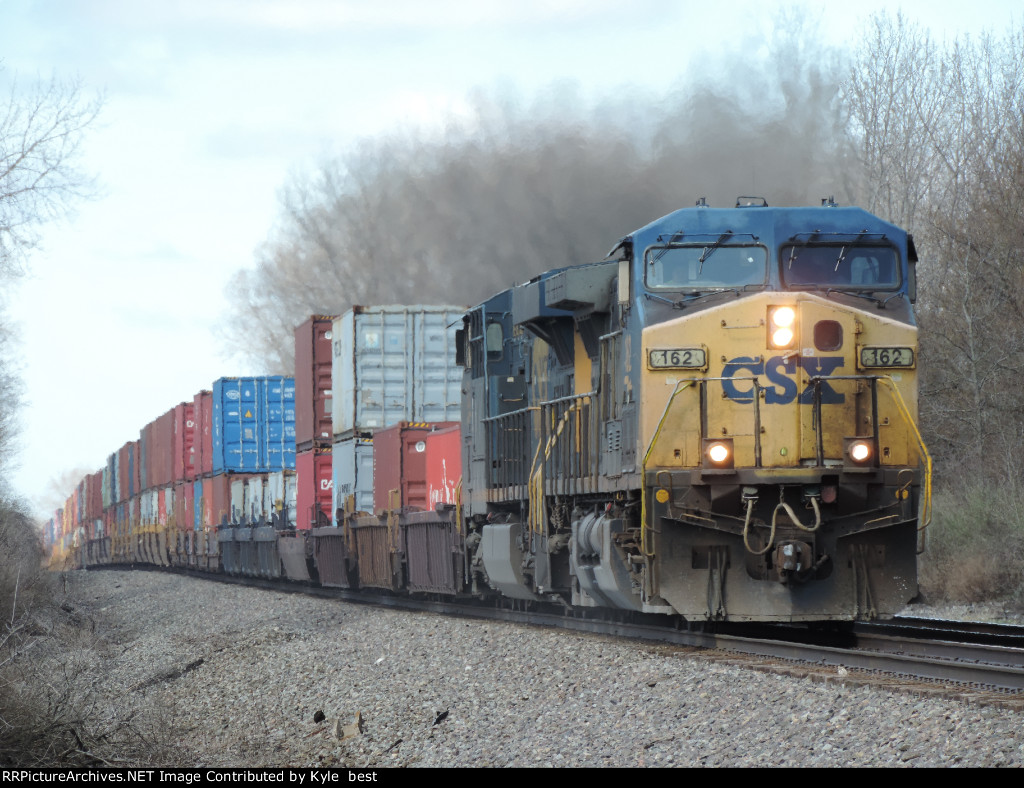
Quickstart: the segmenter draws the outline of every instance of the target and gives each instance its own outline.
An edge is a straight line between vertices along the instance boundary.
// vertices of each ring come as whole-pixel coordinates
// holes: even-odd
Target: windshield
[[[792,245],[783,247],[780,260],[782,280],[786,286],[816,285],[846,289],[894,289],[900,284],[898,259],[895,249],[889,247],[856,245],[835,243],[827,245]]]
[[[653,289],[675,289],[737,288],[747,285],[763,285],[766,280],[768,255],[765,246],[734,246],[718,245],[713,241],[706,244],[681,246],[655,247],[648,250],[645,277],[646,286]]]

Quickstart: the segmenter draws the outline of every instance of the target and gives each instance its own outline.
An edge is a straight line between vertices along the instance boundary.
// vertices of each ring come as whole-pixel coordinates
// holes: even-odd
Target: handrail
[[[879,376],[879,380],[889,386],[894,394],[894,398],[901,416],[909,427],[917,442],[920,453],[925,465],[925,472],[923,482],[923,495],[921,507],[921,521],[918,525],[918,531],[923,532],[930,524],[932,516],[932,460],[916,423],[911,416],[908,408],[893,379],[889,376]]]
[[[642,461],[641,468],[641,550],[642,554],[649,558],[654,557],[654,553],[648,549],[648,531],[646,505],[646,472],[648,460],[659,438],[670,408],[677,395],[694,384],[698,379],[678,380],[666,404],[654,434]],[[687,384],[680,388],[680,384]]]
[[[541,403],[541,406],[572,402],[562,415],[557,425],[553,425],[552,430],[544,444],[544,457],[542,462],[538,463],[541,453],[541,441],[537,440],[537,445],[529,476],[528,490],[529,512],[528,519],[529,531],[539,534],[543,532],[543,522],[540,512],[544,502],[543,469],[572,414],[581,412],[584,403],[591,400],[594,392],[587,392]]]

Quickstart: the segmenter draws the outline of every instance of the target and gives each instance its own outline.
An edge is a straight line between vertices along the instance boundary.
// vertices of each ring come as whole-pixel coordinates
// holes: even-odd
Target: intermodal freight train
[[[930,460],[917,427],[917,332],[914,316],[916,251],[908,233],[860,209],[839,207],[775,208],[756,198],[740,198],[735,208],[693,207],[677,211],[621,238],[603,261],[552,269],[472,307],[357,307],[338,317],[313,317],[297,329],[293,405],[286,400],[290,379],[225,379],[165,415],[168,427],[148,427],[78,488],[47,530],[57,563],[154,563],[344,587],[532,605],[659,613],[694,621],[845,621],[894,615],[917,594],[917,560],[930,514]]]

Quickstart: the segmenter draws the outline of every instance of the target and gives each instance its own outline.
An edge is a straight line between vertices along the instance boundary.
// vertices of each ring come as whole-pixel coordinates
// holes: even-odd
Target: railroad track
[[[710,631],[699,625],[669,625],[659,616],[600,617],[577,609],[571,615],[518,608],[422,599],[246,577],[235,577],[180,568],[171,570],[188,576],[256,587],[279,592],[296,593],[402,610],[503,621],[648,642],[696,653],[704,658],[726,661],[761,670],[838,681],[883,685],[888,688],[943,695],[1024,709],[1024,627],[985,623],[903,618],[882,622],[857,622],[851,630],[821,631],[805,627],[728,624]]]

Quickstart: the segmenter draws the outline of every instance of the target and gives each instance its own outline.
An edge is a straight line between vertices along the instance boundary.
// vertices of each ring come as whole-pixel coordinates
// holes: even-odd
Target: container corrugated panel
[[[267,483],[264,489],[265,502],[264,508],[268,516],[268,523],[278,529],[291,528],[295,527],[297,499],[297,473],[293,470],[283,470],[268,474]]]
[[[174,524],[177,530],[181,531],[192,530],[193,526],[194,496],[193,484],[189,482],[180,482],[175,485],[174,504]]]
[[[110,492],[111,486],[111,473],[109,464],[102,468],[102,486],[101,490],[102,494],[102,508],[105,509],[111,504]]]
[[[376,307],[355,307],[335,320],[333,326],[333,428],[335,439],[372,432],[400,421],[454,421],[460,418],[462,373],[455,363],[455,341],[456,323],[460,324],[464,308],[455,306],[380,306]]]
[[[294,430],[294,379],[289,377],[272,376],[261,378],[222,378],[214,383],[212,402],[212,467],[214,472],[253,472],[294,469],[295,453]]]
[[[173,408],[173,415],[172,422],[173,436],[172,475],[175,483],[193,478],[195,474],[193,464],[195,460],[194,453],[195,427],[193,402],[182,402]]]
[[[373,512],[373,439],[361,438],[350,438],[335,443],[332,449],[333,497],[332,510],[332,522],[336,520],[336,511],[344,507],[346,498],[350,495],[355,496],[355,511]]]
[[[413,592],[455,594],[462,590],[464,567],[462,536],[452,510],[442,514],[435,511],[414,512],[403,516],[402,521],[408,577],[407,588]]]
[[[428,434],[425,439],[426,447],[426,477],[428,501],[427,509],[434,509],[437,504],[456,504],[459,486],[462,475],[462,451],[461,428],[458,424],[451,427],[437,430]]]
[[[196,424],[194,446],[198,458],[195,464],[197,475],[205,475],[213,473],[212,426],[212,391],[204,390],[195,395],[193,411]]]
[[[140,431],[140,435],[139,444],[140,448],[139,459],[139,469],[140,491],[150,489],[152,486],[149,480],[150,469],[149,468],[149,448],[153,426],[152,422],[143,427]]]
[[[352,584],[350,579],[348,546],[344,530],[336,527],[313,528],[310,533],[314,543],[314,562],[321,585],[330,587],[351,588]]]
[[[296,452],[295,419],[295,387],[294,378],[281,376],[269,376],[260,383],[261,398],[264,409],[262,453],[261,458],[263,469],[269,471],[294,470]]]
[[[204,489],[202,479],[198,479],[193,482],[193,500],[192,527],[194,531],[202,531],[204,524],[208,521],[204,515],[204,499],[203,495]]]
[[[427,470],[426,439],[434,429],[446,429],[456,425],[450,421],[436,424],[400,422],[374,433],[374,506],[376,512],[387,511],[393,506],[397,509],[412,508],[423,510],[430,508],[427,484]],[[397,501],[392,502],[391,493],[398,490]]]
[[[257,378],[222,378],[213,383],[212,425],[213,471],[219,473],[226,471],[258,471],[260,467],[259,424],[259,409],[257,405]]]
[[[306,450],[315,446],[330,446],[333,439],[332,343],[333,333],[333,322],[337,316],[314,316],[295,328],[295,404],[296,444],[299,449]]]
[[[297,501],[295,527],[302,529],[327,526],[333,523],[333,470],[331,450],[313,448],[297,454],[296,469]]]
[[[153,422],[152,439],[150,447],[150,486],[157,487],[169,485],[174,481],[174,421],[175,415],[173,407]]]
[[[215,528],[225,524],[230,524],[231,510],[230,488],[232,476],[226,475],[216,475],[195,481],[193,490],[195,511],[194,527],[198,530],[206,530],[211,531]]]
[[[114,452],[107,457],[107,466],[109,473],[107,481],[109,488],[107,492],[106,506],[111,506],[115,504],[119,501],[118,464],[118,453]]]

